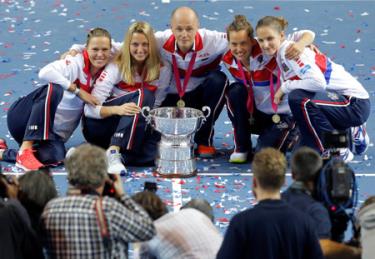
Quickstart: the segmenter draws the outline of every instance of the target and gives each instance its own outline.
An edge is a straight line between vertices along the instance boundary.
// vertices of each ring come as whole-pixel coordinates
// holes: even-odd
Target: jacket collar
[[[174,35],[172,34],[162,47],[167,51],[172,53],[176,53],[178,51],[176,39]],[[198,52],[199,51],[203,49],[203,42],[202,37],[198,31],[195,36],[194,42],[193,44],[192,51]]]

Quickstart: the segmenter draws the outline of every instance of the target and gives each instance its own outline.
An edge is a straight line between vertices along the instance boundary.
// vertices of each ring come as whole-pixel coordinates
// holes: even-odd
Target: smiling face
[[[86,48],[87,50],[90,62],[93,68],[97,69],[101,69],[102,68],[109,62],[110,58],[110,52],[111,46],[110,39],[107,37],[103,36],[99,36],[97,37],[93,37],[90,39]]]
[[[241,61],[244,64],[248,64],[250,55],[252,50],[252,41],[250,37],[248,36],[248,32],[245,30],[242,30],[238,31],[230,31],[229,34],[229,47],[232,53],[236,59]]]
[[[262,26],[258,28],[257,28],[256,32],[258,41],[260,46],[265,54],[272,56],[276,54],[281,44],[284,40],[285,39],[284,34],[284,32],[279,32],[276,30],[271,26]]]
[[[176,39],[177,45],[180,50],[185,53],[189,51],[193,46],[196,34],[199,28],[199,23],[198,19],[195,14],[191,9],[187,8],[181,8],[175,12],[171,20],[171,29]]]
[[[135,32],[132,34],[132,38],[130,42],[130,54],[134,61],[137,63],[141,64],[145,62],[149,55],[149,42],[146,36],[142,33],[139,33]]]

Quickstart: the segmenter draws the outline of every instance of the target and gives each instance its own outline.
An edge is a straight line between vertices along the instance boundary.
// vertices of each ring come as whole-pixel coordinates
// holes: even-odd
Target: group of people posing
[[[195,135],[194,140],[197,145],[196,153],[202,157],[213,157],[217,151],[213,145],[214,125],[225,104],[234,129],[234,150],[228,161],[235,163],[244,163],[251,160],[253,153],[265,147],[273,147],[284,152],[291,151],[296,145],[309,146],[323,155],[327,150],[324,145],[324,134],[336,129],[355,132],[354,151],[359,154],[364,152],[368,138],[364,126],[370,112],[369,95],[363,86],[340,65],[333,62],[312,45],[315,34],[311,31],[305,30],[286,35],[287,20],[279,17],[267,16],[258,21],[255,31],[244,15],[236,15],[225,33],[199,28],[198,14],[190,7],[180,7],[171,12],[171,29],[155,32],[147,22],[134,22],[129,28],[122,43],[115,43],[106,29],[94,28],[88,33],[86,45],[74,45],[63,59],[52,62],[40,70],[38,78],[50,82],[16,101],[9,110],[7,120],[10,133],[20,146],[19,150],[8,149],[5,140],[0,141],[0,159],[10,162],[25,170],[35,170],[43,166],[58,164],[64,160],[66,151],[64,146],[82,119],[83,135],[88,142],[106,148],[110,173],[127,172],[124,165],[150,165],[154,162],[159,137],[146,123],[140,112],[143,106],[158,107],[168,106],[191,107],[199,109],[208,105],[212,111],[207,120]],[[353,159],[350,147],[342,150],[346,160]],[[232,84],[221,68],[222,63],[235,80]],[[260,135],[254,150],[251,141],[251,134]]]

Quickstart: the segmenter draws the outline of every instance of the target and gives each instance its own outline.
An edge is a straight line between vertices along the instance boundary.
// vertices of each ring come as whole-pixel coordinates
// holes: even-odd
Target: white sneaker
[[[341,159],[345,162],[349,162],[353,160],[354,156],[354,155],[350,150],[349,148],[343,148],[341,149],[340,150],[340,155]]]
[[[106,151],[106,152],[108,163],[108,173],[111,174],[119,174],[124,175],[128,172],[127,171],[125,167],[122,162],[122,157],[120,153],[116,150],[112,150],[110,149]]]
[[[245,163],[247,162],[248,152],[240,153],[242,152],[233,152],[230,157],[229,162],[232,163]]]
[[[367,150],[370,143],[370,140],[366,130],[365,124],[362,125],[358,127],[353,127],[351,128],[352,132],[353,146],[353,150],[355,154],[360,155],[364,154]]]

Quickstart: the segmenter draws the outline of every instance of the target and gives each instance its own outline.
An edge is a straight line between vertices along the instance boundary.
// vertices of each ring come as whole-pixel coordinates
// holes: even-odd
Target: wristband
[[[77,95],[80,93],[80,88],[76,87],[75,91],[74,89],[74,94]]]

